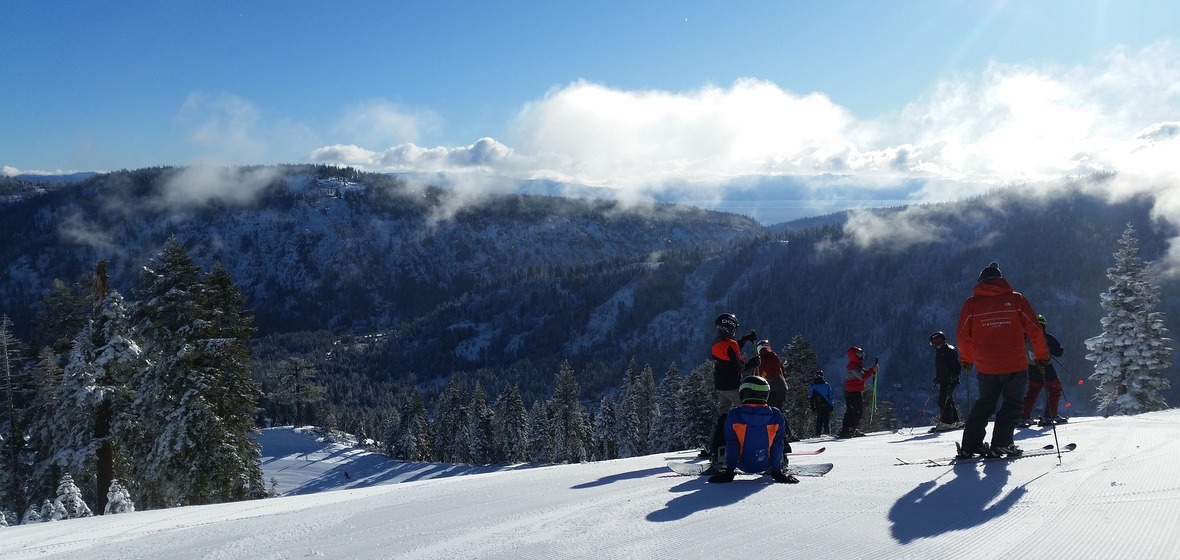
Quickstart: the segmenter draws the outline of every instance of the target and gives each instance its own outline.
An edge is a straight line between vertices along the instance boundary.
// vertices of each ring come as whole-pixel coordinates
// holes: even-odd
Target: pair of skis
[[[916,462],[906,461],[899,458],[895,466],[918,465],[930,467],[948,466],[965,463],[975,463],[991,461],[1009,461],[1023,458],[1053,455],[1074,451],[1077,447],[1077,443],[1070,443],[1058,449],[1050,444],[1037,449],[1024,451],[1022,454],[1016,455],[988,456],[958,457],[958,456],[935,459],[928,459]]]

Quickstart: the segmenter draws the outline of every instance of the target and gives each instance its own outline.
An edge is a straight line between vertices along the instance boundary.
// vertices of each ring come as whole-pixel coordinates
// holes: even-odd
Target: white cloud
[[[210,94],[202,92],[193,92],[188,96],[177,117],[179,124],[188,129],[188,139],[201,148],[198,162],[206,164],[236,164],[289,163],[302,161],[306,155],[306,146],[315,145],[319,141],[315,134],[306,126],[286,118],[268,119],[255,103],[231,94]]]
[[[369,170],[469,174],[474,182],[481,177],[540,178],[618,189],[622,196],[640,197],[658,190],[690,184],[703,191],[700,198],[750,176],[789,175],[814,183],[816,197],[823,198],[824,184],[855,183],[867,192],[906,189],[912,202],[948,200],[980,194],[999,187],[1020,185],[1031,194],[1058,191],[1064,179],[1114,171],[1118,180],[1073,182],[1112,199],[1147,195],[1157,202],[1156,218],[1180,230],[1180,208],[1176,207],[1180,178],[1180,52],[1174,43],[1165,42],[1137,51],[1118,48],[1094,64],[1069,68],[993,63],[981,74],[951,77],[893,115],[862,121],[821,93],[796,94],[768,81],[746,77],[727,87],[708,85],[691,91],[621,90],[583,80],[557,87],[521,108],[504,140],[485,138],[469,146],[427,148],[408,142],[390,147],[329,146],[315,151],[315,161],[359,166]],[[873,243],[872,228],[866,227],[862,243]],[[911,240],[928,232],[915,224]],[[1180,243],[1176,243],[1172,260],[1180,264]]]
[[[405,110],[385,100],[369,100],[350,107],[334,126],[334,134],[358,145],[381,147],[418,142],[422,133],[436,130],[443,124],[442,119],[433,112],[423,110],[417,111]]]

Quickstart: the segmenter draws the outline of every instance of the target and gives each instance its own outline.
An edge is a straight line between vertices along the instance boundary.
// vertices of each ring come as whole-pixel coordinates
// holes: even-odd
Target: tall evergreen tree
[[[808,340],[801,335],[796,335],[785,349],[788,390],[783,413],[787,420],[791,431],[796,437],[800,434],[809,432],[808,426],[813,426],[814,420],[810,410],[807,394],[811,379],[818,369],[818,359]]]
[[[13,334],[11,322],[7,315],[0,315],[0,389],[3,393],[4,418],[0,420],[0,448],[2,452],[4,468],[0,477],[8,499],[9,506],[18,512],[23,511],[26,505],[22,490],[27,469],[23,465],[21,459],[25,444],[23,415],[19,413],[18,402],[22,400],[22,395],[18,395],[22,387],[19,370],[21,365],[20,344]]]
[[[718,417],[718,398],[715,391],[713,381],[713,365],[709,362],[703,362],[691,371],[683,384],[681,402],[683,403],[688,441],[693,445],[704,447],[709,441]]]
[[[551,412],[552,402],[538,399],[533,404],[529,411],[529,455],[532,460],[539,463],[549,463],[557,461],[556,450],[557,427]]]
[[[554,425],[555,445],[554,461],[559,462],[579,463],[586,459],[586,437],[587,433],[582,406],[579,401],[580,388],[574,375],[572,368],[568,362],[561,362],[551,403],[552,410],[551,419]]]
[[[435,410],[434,434],[436,438],[434,449],[438,454],[436,459],[443,462],[458,463],[470,463],[470,436],[471,420],[468,407],[468,398],[458,375],[452,375],[439,398]]]
[[[620,427],[621,422],[615,398],[610,395],[605,395],[600,399],[599,410],[595,424],[596,437],[599,447],[596,452],[597,457],[601,460],[615,459],[620,457],[620,441],[622,434]]]
[[[493,409],[487,405],[485,392],[481,383],[477,382],[473,392],[470,407],[470,442],[469,449],[470,463],[478,465],[486,465],[502,460],[496,455],[501,455],[496,448],[496,418]]]
[[[131,311],[117,290],[106,291],[103,301],[93,308],[94,315],[78,334],[55,395],[53,426],[50,430],[54,438],[54,462],[63,470],[75,474],[90,489],[86,494],[102,508],[106,505],[106,490],[116,475],[117,452],[126,460],[131,440],[140,432],[131,410],[135,394],[131,387],[132,380],[139,374],[144,363],[141,350],[132,331]]]
[[[397,457],[407,461],[416,462],[429,460],[436,454],[432,446],[433,437],[431,423],[421,394],[415,387],[411,392],[403,411],[402,430],[398,437],[397,444]]]
[[[498,400],[495,415],[497,428],[496,447],[499,452],[503,453],[503,459],[512,463],[520,463],[529,460],[529,447],[530,437],[528,413],[523,402],[520,392],[519,387],[514,385]]]
[[[253,315],[244,308],[244,300],[225,267],[218,266],[205,278],[180,242],[171,238],[157,258],[142,270],[141,299],[137,315],[151,365],[136,380],[136,415],[140,428],[138,467],[142,470],[136,481],[145,486],[141,501],[151,507],[213,503],[242,499],[263,491],[262,474],[257,466],[261,451],[249,436],[254,427],[252,418],[262,392],[249,375],[248,343],[253,331]]]
[[[633,358],[629,365],[623,391],[623,416],[625,439],[625,447],[620,450],[623,456],[637,456],[651,453],[653,430],[656,415],[658,411],[655,395],[655,385],[653,372],[649,364],[641,370]]]
[[[27,484],[27,492],[30,497],[49,495],[53,489],[52,482],[60,479],[62,472],[54,460],[56,436],[54,419],[57,415],[57,391],[62,382],[62,367],[58,365],[58,360],[51,347],[43,347],[37,361],[31,370],[27,386],[28,399],[24,411],[26,431],[29,438],[26,449],[30,455],[31,476]]]
[[[293,406],[295,412],[293,422],[296,427],[302,426],[310,421],[305,412],[308,405],[318,403],[322,400],[327,389],[316,381],[318,373],[314,366],[304,358],[293,358],[280,364],[277,373],[277,387],[269,396],[272,401]]]
[[[660,382],[655,401],[658,405],[655,430],[653,430],[655,445],[654,451],[667,451],[682,450],[689,447],[693,444],[688,440],[686,427],[688,423],[684,415],[685,409],[681,400],[682,387],[683,383],[677,365],[673,362]]]
[[[1164,397],[1171,384],[1164,374],[1171,363],[1172,350],[1164,323],[1163,312],[1154,311],[1159,302],[1159,289],[1155,284],[1148,265],[1139,258],[1138,242],[1133,227],[1128,224],[1120,239],[1120,247],[1115,254],[1115,266],[1109,269],[1107,276],[1114,282],[1101,297],[1101,305],[1109,314],[1101,320],[1104,333],[1084,341],[1090,352],[1085,358],[1095,363],[1095,372],[1089,377],[1097,383],[1095,396],[1100,408],[1116,414],[1135,414],[1167,408]]]

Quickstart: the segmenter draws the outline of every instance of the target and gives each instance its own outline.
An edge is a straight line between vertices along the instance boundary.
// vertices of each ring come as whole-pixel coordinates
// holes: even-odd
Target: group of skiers
[[[932,432],[963,428],[958,457],[1019,455],[1022,451],[1013,443],[1016,425],[1031,426],[1031,414],[1042,387],[1048,392],[1043,423],[1064,423],[1057,410],[1063,388],[1050,360],[1063,354],[1061,344],[1046,331],[1047,319],[1035,313],[1029,301],[1006,281],[994,261],[980,272],[972,295],[963,303],[956,333],[960,348],[950,345],[944,332],[933,332],[927,339],[935,351],[935,384],[938,388],[939,418]],[[758,340],[755,330],[737,339],[738,320],[733,313],[722,313],[715,318],[717,335],[710,350],[720,413],[709,445],[702,454],[712,457],[711,483],[732,482],[736,471],[769,474],[775,482],[795,483],[799,480],[787,471],[791,432],[782,413],[787,387],[784,365],[767,340]],[[866,368],[863,348],[850,346],[844,385],[845,413],[838,437],[844,438],[864,436],[859,428],[867,382],[880,370],[877,361]],[[815,371],[808,392],[810,409],[816,414],[816,437],[830,432],[830,416],[835,400],[822,370]],[[953,399],[961,374],[975,368],[980,393],[963,423]],[[757,340],[755,356],[743,362],[741,347]],[[986,424],[994,412],[996,416],[990,443],[985,443]]]

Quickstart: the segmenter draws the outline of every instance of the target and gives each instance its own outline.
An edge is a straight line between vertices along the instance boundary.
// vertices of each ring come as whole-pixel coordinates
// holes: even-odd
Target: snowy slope
[[[479,469],[431,465],[401,465],[343,447],[302,442],[289,430],[266,438],[266,473],[290,493],[333,490],[244,503],[182,508],[0,529],[0,558],[179,558],[520,558],[675,558],[679,560],[730,558],[1105,558],[1180,559],[1180,480],[1173,474],[1180,452],[1180,409],[1132,417],[1080,418],[1056,430],[1061,443],[1078,442],[1078,451],[1055,456],[949,467],[895,466],[897,459],[918,460],[949,455],[960,432],[929,434],[921,430],[824,443],[828,451],[818,457],[797,457],[796,463],[832,461],[837,468],[825,478],[806,478],[798,485],[773,485],[760,478],[742,477],[730,485],[708,485],[703,478],[671,476],[661,455],[602,462],[446,476]],[[1026,450],[1054,442],[1053,431],[1038,428],[1019,432],[1018,441]],[[799,451],[822,444],[805,441],[795,445]]]

